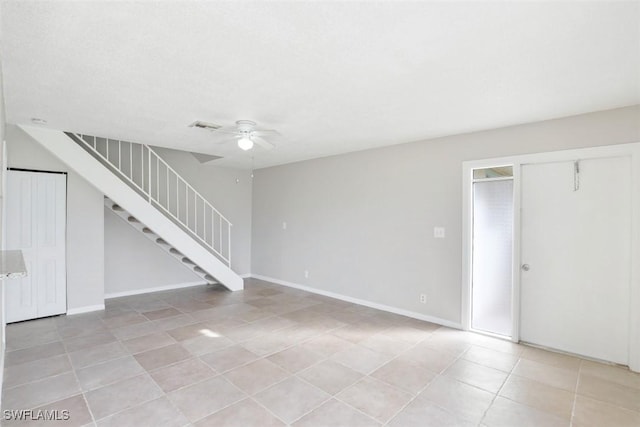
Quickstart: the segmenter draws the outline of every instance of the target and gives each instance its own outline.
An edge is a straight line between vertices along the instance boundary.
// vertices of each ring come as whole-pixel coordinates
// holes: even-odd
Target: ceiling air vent
[[[209,123],[202,121],[196,121],[189,125],[189,127],[193,127],[198,128],[214,131],[220,128],[222,126],[210,123]]]

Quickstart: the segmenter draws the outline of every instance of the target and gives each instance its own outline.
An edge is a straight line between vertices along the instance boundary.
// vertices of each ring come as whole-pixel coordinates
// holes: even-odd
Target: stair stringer
[[[23,125],[18,125],[21,129],[100,191],[150,228],[159,236],[230,290],[242,290],[244,286],[242,278],[159,211],[144,198],[87,152],[63,132],[55,130]]]
[[[207,274],[202,274],[195,270],[196,265],[190,260],[182,254],[178,255],[172,252],[172,247],[167,244],[162,244],[157,241],[160,237],[154,232],[146,227],[146,225],[138,221],[134,222],[130,221],[131,214],[122,208],[106,196],[104,198],[104,205],[108,210],[134,230],[141,234],[169,256],[174,259],[187,270],[209,284],[218,284],[217,280]]]

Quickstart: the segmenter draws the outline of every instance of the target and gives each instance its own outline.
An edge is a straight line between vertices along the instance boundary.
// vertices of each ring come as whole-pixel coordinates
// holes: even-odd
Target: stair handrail
[[[202,244],[210,249],[230,267],[231,263],[231,231],[232,223],[190,184],[153,149],[145,144],[109,138],[102,138],[89,135],[67,132],[67,135],[72,135],[76,141],[80,143],[94,155],[98,157],[111,166],[124,179],[145,195],[149,204],[160,208],[168,215],[192,233],[189,233]],[[198,232],[198,212],[194,212],[194,222],[193,227],[189,224],[189,192],[193,192],[193,201],[194,211],[198,208],[198,200],[202,202],[203,224],[202,237]],[[135,181],[133,169],[133,145],[140,146],[141,183]],[[176,178],[176,214],[172,213],[169,205],[171,199],[169,179],[170,171]],[[164,206],[160,197],[160,165],[164,166],[166,173],[166,196],[167,206]],[[122,167],[122,143],[129,144],[129,177]],[[185,189],[185,222],[180,218],[179,189],[182,184]],[[118,163],[113,162],[110,158],[109,150],[110,142],[118,142]],[[152,157],[155,157],[156,173],[156,194],[154,198],[152,188]],[[206,220],[207,210],[211,211],[211,244],[207,240],[207,224]],[[98,150],[98,139],[105,140],[106,156]],[[227,232],[226,251],[223,250],[223,224]],[[215,233],[215,216],[218,216],[218,234]],[[145,175],[145,156],[147,161],[147,170]],[[216,249],[216,235],[219,243]],[[92,143],[86,140],[91,139]]]

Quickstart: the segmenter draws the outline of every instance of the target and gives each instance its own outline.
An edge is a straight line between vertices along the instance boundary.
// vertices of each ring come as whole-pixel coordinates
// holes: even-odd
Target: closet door
[[[581,355],[628,365],[631,231],[631,162],[629,157],[614,157],[583,160],[577,163],[571,161],[523,165],[521,185],[522,213],[520,337],[522,341]]]
[[[66,313],[66,265],[65,240],[66,218],[66,174],[14,171],[8,171],[6,186],[6,249],[11,250],[18,249],[23,251],[28,274],[25,278],[6,281],[5,285],[6,311],[6,321],[13,322]]]

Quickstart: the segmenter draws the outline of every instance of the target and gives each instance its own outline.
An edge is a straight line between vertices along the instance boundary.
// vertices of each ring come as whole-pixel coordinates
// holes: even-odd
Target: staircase
[[[19,127],[105,195],[105,205],[115,213],[209,283],[219,283],[233,291],[243,289],[243,281],[231,268],[231,223],[169,165],[148,145],[70,133],[30,126]]]

